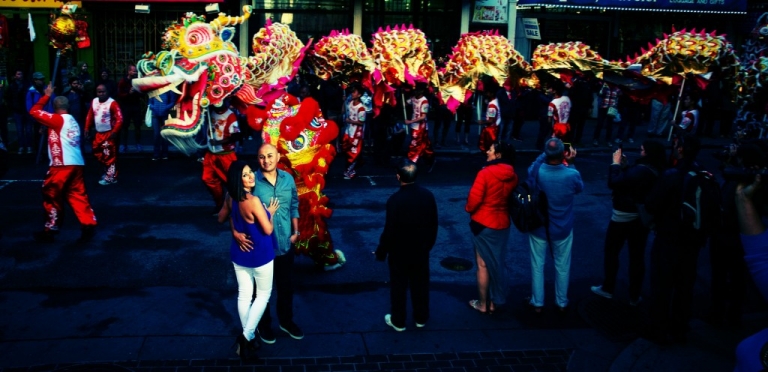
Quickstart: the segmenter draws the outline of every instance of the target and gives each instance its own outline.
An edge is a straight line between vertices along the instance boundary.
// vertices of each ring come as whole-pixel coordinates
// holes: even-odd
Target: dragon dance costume
[[[430,164],[434,159],[434,154],[428,134],[426,116],[429,110],[429,106],[428,99],[424,96],[419,98],[413,97],[407,101],[412,104],[413,112],[413,120],[424,115],[424,119],[410,124],[411,132],[411,139],[407,156],[409,160],[417,163],[420,157],[425,157]]]
[[[346,177],[351,178],[355,176],[355,169],[358,158],[362,151],[364,141],[363,137],[363,133],[366,117],[366,106],[361,102],[355,103],[351,100],[347,105],[347,111],[346,116],[348,120],[359,122],[359,124],[352,123],[348,123],[342,140],[342,148],[346,155],[347,163],[347,168],[345,172]]]
[[[499,128],[501,118],[498,99],[494,99],[488,103],[486,114],[486,125],[483,129],[480,135],[478,147],[484,154],[498,138]]]
[[[86,191],[83,178],[84,161],[80,148],[80,141],[81,135],[79,126],[75,119],[69,114],[58,114],[46,112],[42,109],[49,101],[50,96],[42,96],[32,108],[29,114],[41,124],[48,128],[47,133],[48,156],[50,160],[49,168],[43,183],[43,205],[46,213],[45,232],[58,232],[64,212],[63,203],[66,197],[82,227],[95,227],[97,223],[95,215],[91,207]]]
[[[204,154],[202,180],[214,201],[217,211],[222,207],[224,199],[224,191],[226,186],[227,172],[230,166],[237,158],[235,151],[236,143],[232,138],[232,134],[240,133],[236,115],[229,109],[222,113],[211,112],[211,124],[208,133],[208,147],[209,151]],[[216,145],[211,144],[211,141],[217,141]]]
[[[104,165],[105,173],[100,183],[104,184],[115,183],[118,175],[116,164],[117,149],[116,140],[118,138],[123,121],[122,114],[116,101],[109,97],[105,102],[100,102],[98,98],[94,98],[87,113],[85,127],[85,133],[90,133],[91,127],[95,127],[96,133],[92,147],[94,155],[99,162]]]

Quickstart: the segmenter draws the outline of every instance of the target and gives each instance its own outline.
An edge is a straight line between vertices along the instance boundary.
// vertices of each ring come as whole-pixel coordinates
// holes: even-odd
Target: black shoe
[[[236,352],[239,356],[242,361],[246,361],[251,358],[253,354],[251,348],[250,344],[243,334],[239,334],[236,340],[237,348]]]
[[[274,344],[276,341],[276,339],[271,327],[264,327],[263,329],[257,327],[257,333],[262,342],[266,344]]]
[[[291,337],[298,340],[303,339],[304,335],[304,334],[301,330],[295,323],[291,322],[291,323],[284,326],[285,325],[280,324],[280,329],[285,332]]]
[[[81,231],[81,235],[79,239],[78,240],[79,243],[83,243],[88,242],[94,237],[96,233],[95,226],[91,225],[89,226],[83,226]]]
[[[55,239],[54,237],[54,233],[49,230],[43,230],[45,231],[35,232],[33,235],[34,240],[39,243],[53,243]]]

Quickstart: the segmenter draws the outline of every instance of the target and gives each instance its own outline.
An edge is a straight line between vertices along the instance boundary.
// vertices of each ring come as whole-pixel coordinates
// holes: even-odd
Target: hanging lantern
[[[71,49],[77,33],[76,22],[70,15],[77,10],[77,5],[70,4],[66,4],[62,6],[60,15],[54,19],[50,25],[49,39],[51,45],[55,48],[59,49],[63,52]]]

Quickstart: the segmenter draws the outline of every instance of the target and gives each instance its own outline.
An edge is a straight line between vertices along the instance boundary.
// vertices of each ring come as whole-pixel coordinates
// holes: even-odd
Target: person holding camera
[[[754,180],[751,184],[741,183],[736,188],[735,201],[745,260],[752,278],[764,299],[768,299],[768,232],[765,219],[768,202],[766,191],[763,182],[767,170],[763,168],[754,176]],[[736,364],[735,371],[756,371],[768,368],[768,332],[767,328],[743,340],[736,349]]]
[[[567,295],[570,276],[571,256],[573,241],[574,212],[575,196],[583,191],[584,185],[580,174],[573,164],[578,151],[574,148],[567,150],[560,139],[553,137],[544,142],[544,153],[540,155],[528,169],[528,174],[533,174],[536,167],[540,167],[537,182],[547,199],[547,224],[527,234],[529,238],[532,278],[532,296],[526,300],[529,307],[537,314],[542,314],[545,296],[544,289],[544,269],[547,253],[551,249],[555,272],[555,300],[558,311],[561,315],[565,314],[569,303]]]
[[[641,300],[640,294],[645,273],[645,247],[650,230],[640,217],[638,204],[642,204],[650,191],[665,168],[666,160],[664,145],[659,141],[648,139],[640,146],[641,156],[633,165],[629,166],[621,146],[614,152],[609,170],[608,185],[612,192],[613,210],[605,237],[604,262],[604,279],[602,285],[591,287],[592,292],[607,299],[613,298],[619,265],[620,252],[626,241],[629,251],[629,289],[630,305],[637,306]]]
[[[718,326],[726,325],[737,326],[741,324],[742,309],[747,285],[747,271],[744,260],[744,250],[739,237],[738,217],[735,197],[738,184],[742,182],[750,182],[752,176],[750,169],[761,169],[765,164],[763,151],[755,143],[731,144],[728,154],[727,164],[723,171],[722,202],[723,216],[720,228],[713,232],[710,244],[710,260],[712,273],[711,284],[712,307],[709,313],[705,316],[704,320],[713,325]]]

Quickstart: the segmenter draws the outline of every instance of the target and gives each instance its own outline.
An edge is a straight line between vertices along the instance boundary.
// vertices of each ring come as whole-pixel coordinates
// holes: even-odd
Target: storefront
[[[518,38],[518,50],[534,50],[537,45],[555,42],[580,41],[589,45],[603,57],[612,60],[621,59],[641,52],[641,48],[647,48],[649,42],[653,43],[665,33],[671,33],[673,28],[677,30],[688,29],[715,31],[719,34],[726,34],[731,42],[737,45],[744,36],[743,25],[747,18],[747,0],[655,0],[651,1],[625,0],[520,0],[517,4],[517,14],[518,20],[525,18],[538,20],[541,40],[529,39],[522,42],[530,43],[528,49],[519,42],[523,39]]]
[[[50,79],[56,52],[49,44],[48,33],[51,13],[57,11],[64,3],[57,0],[0,0],[0,61],[0,79],[7,78],[15,74],[15,70],[20,69],[29,78],[35,70],[42,72]],[[73,1],[75,5],[80,1]]]

